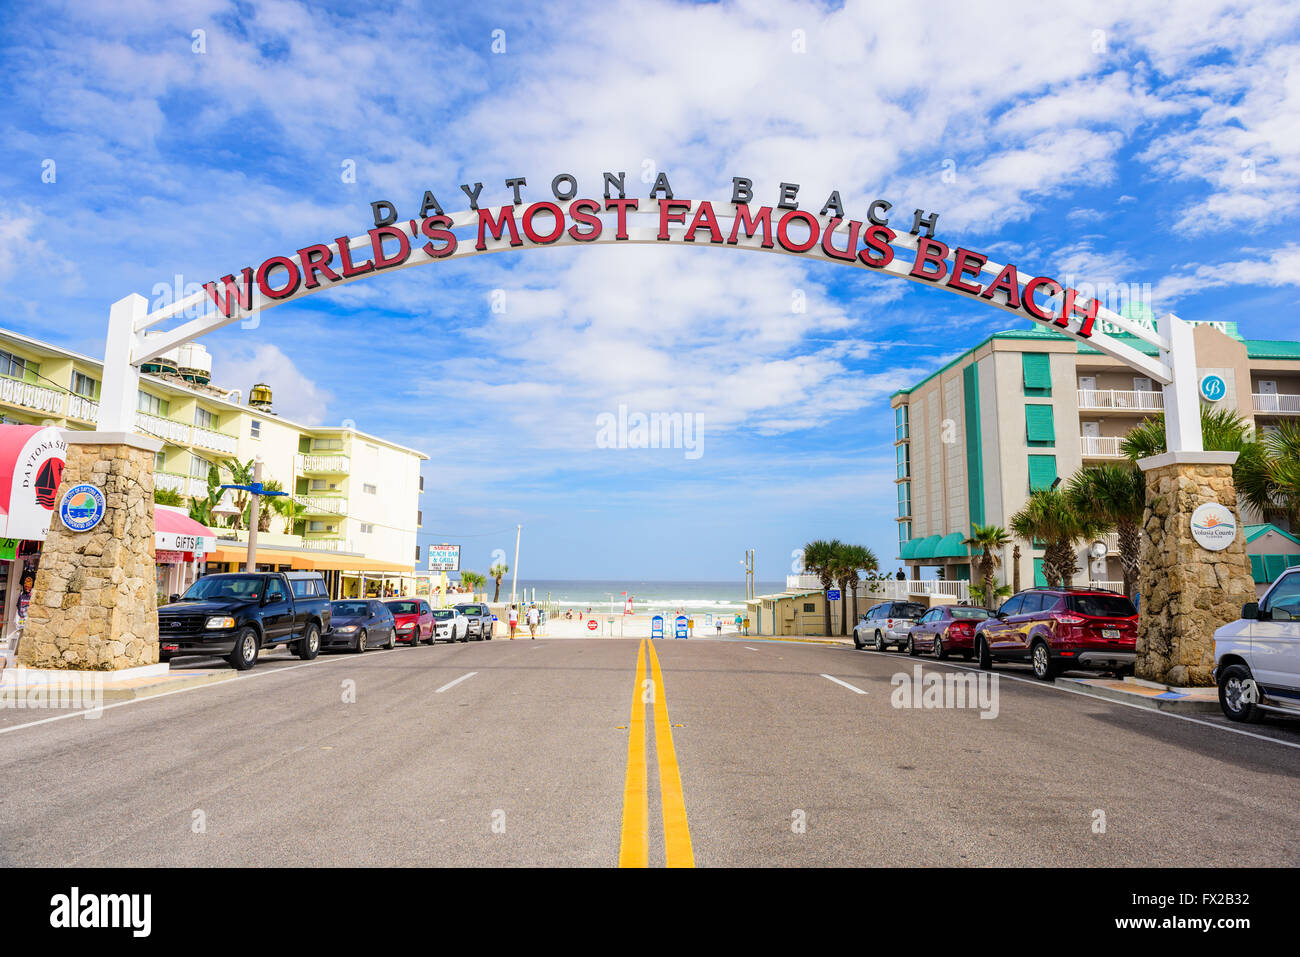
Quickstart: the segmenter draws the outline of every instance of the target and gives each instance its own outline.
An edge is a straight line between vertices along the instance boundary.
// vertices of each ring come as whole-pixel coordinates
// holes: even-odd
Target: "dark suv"
[[[854,627],[854,646],[859,649],[869,646],[878,651],[884,651],[890,644],[902,650],[914,623],[926,613],[927,607],[919,603],[907,601],[888,601],[872,606]]]
[[[1013,595],[993,616],[979,625],[974,636],[980,668],[990,669],[994,661],[1028,661],[1039,680],[1050,681],[1064,669],[1111,671],[1132,670],[1136,655],[1137,611],[1126,596],[1105,590],[1036,588]]]

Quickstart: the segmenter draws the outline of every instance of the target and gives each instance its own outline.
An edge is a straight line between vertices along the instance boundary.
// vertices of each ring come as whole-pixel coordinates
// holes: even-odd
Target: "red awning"
[[[181,552],[199,556],[216,548],[216,536],[213,531],[190,517],[184,510],[172,506],[154,505],[155,529],[155,550]]]
[[[0,425],[0,538],[41,541],[46,538],[57,503],[60,480],[66,456],[66,444],[62,430],[52,427],[25,425]]]

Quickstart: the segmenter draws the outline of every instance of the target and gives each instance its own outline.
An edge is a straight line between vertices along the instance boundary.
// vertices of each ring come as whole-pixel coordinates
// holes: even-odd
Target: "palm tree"
[[[995,605],[1001,604],[1001,600],[1015,593],[1011,587],[1006,585],[998,586],[991,593],[986,593],[984,588],[977,584],[970,584],[969,591],[971,600],[992,611]]]
[[[972,535],[962,542],[967,547],[980,549],[979,567],[982,583],[982,594],[988,597],[990,602],[996,590],[996,571],[1001,565],[1000,550],[1012,541],[1004,528],[992,525],[985,526],[972,524]],[[986,602],[985,607],[991,610],[993,606]]]
[[[1132,600],[1137,588],[1140,560],[1141,532],[1146,495],[1145,476],[1136,468],[1118,463],[1080,469],[1068,482],[1066,494],[1077,513],[1096,515],[1108,525],[1114,527],[1117,533],[1125,594]]]
[[[499,601],[501,582],[503,578],[509,571],[509,566],[503,562],[495,562],[489,569],[489,576],[495,580],[495,589],[493,601],[494,604]]]
[[[814,540],[805,545],[803,551],[803,564],[806,571],[819,579],[823,591],[825,623],[824,635],[830,636],[832,632],[830,612],[829,591],[833,584],[843,543],[836,539],[830,540]]]
[[[1021,573],[1020,564],[1021,552],[1019,543],[1018,542],[1013,545],[1013,582],[1012,584],[1013,594],[1020,592]]]
[[[218,467],[210,464],[207,477],[207,492],[204,498],[191,497],[189,507],[190,517],[206,526],[212,526],[214,521],[213,510],[220,502],[224,492],[220,487],[220,477]]]
[[[184,502],[183,496],[177,491],[173,489],[155,488],[154,495],[154,500],[155,504],[170,506],[181,506]]]
[[[250,459],[247,463],[241,463],[238,459],[228,458],[221,463],[221,467],[230,475],[230,484],[249,485],[254,481],[254,460]],[[241,529],[250,500],[250,495],[244,490],[234,490],[233,504],[238,513],[234,516],[234,528]]]
[[[259,503],[258,528],[259,532],[269,532],[272,519],[275,514],[283,514],[285,507],[284,503],[290,500],[289,496],[268,496],[260,496]],[[262,484],[264,490],[268,492],[278,492],[283,491],[282,483],[275,479],[267,479]],[[251,527],[251,517],[249,523]]]
[[[848,601],[850,593],[853,597],[853,613],[856,617],[856,590],[860,572],[874,573],[879,567],[875,554],[865,546],[847,544],[842,546],[834,569],[836,582],[840,586],[842,597],[841,635],[847,635],[847,621],[849,620]]]
[[[1033,491],[1025,504],[1012,518],[1010,523],[1012,532],[1028,542],[1045,541],[1043,569],[1048,584],[1054,587],[1071,584],[1078,568],[1075,556],[1075,545],[1079,540],[1095,536],[1105,529],[1105,523],[1092,514],[1079,512],[1073,507],[1065,492],[1058,486]]]
[[[295,534],[297,525],[302,521],[307,511],[307,506],[298,501],[293,494],[286,496],[274,498],[276,512],[284,517],[284,533],[290,535]]]
[[[467,570],[460,573],[460,578],[461,582],[470,587],[473,596],[477,596],[486,584],[487,578],[483,575],[474,571]]]

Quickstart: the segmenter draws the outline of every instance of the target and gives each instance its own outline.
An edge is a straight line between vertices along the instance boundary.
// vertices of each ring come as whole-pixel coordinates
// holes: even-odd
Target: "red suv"
[[[427,640],[431,643],[435,643],[433,634],[434,620],[432,610],[427,601],[420,599],[389,599],[385,603],[395,619],[396,627],[396,641],[409,643],[411,647],[417,647],[423,641]]]
[[[990,670],[994,661],[1028,661],[1039,680],[1050,681],[1064,669],[1113,671],[1132,670],[1136,655],[1137,610],[1125,595],[1103,590],[1036,588],[1011,596],[990,619],[979,624],[975,633],[975,644],[980,668]]]

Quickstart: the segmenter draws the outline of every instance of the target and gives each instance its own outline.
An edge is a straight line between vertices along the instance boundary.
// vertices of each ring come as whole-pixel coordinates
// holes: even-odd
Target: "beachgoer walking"
[[[716,620],[716,634],[720,637],[722,633],[722,618],[719,616]]]
[[[508,619],[510,640],[514,640],[518,624],[518,613],[517,606],[511,604]]]
[[[536,630],[540,620],[540,612],[536,605],[529,607],[526,615],[526,619],[530,632],[531,639],[535,640],[536,636]]]

